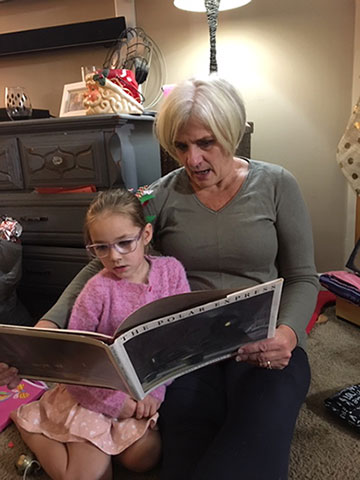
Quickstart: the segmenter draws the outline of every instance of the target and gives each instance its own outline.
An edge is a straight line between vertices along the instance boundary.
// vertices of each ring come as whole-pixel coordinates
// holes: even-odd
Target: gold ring
[[[268,360],[266,364],[266,368],[268,369],[272,369],[271,363],[272,362]]]

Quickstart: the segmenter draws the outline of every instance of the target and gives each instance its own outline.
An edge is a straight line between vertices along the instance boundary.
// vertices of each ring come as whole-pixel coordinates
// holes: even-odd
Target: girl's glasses
[[[123,254],[128,254],[134,251],[137,247],[138,242],[142,234],[143,230],[142,228],[136,237],[135,237],[117,241],[112,243],[97,243],[85,246],[87,250],[91,256],[99,258],[103,258],[107,257],[110,253],[111,248],[114,248],[118,253]]]

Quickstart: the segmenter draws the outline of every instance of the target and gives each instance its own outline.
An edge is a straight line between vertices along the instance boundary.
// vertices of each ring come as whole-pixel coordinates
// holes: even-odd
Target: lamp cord
[[[218,22],[218,14],[219,10],[220,0],[204,0],[209,28],[210,44],[210,74],[218,71],[216,56],[216,33]]]

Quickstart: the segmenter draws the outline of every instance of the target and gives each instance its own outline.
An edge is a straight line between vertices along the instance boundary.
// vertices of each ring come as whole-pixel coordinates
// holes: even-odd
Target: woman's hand
[[[149,394],[142,400],[137,402],[136,411],[135,417],[138,419],[145,418],[149,418],[155,414],[158,410],[162,402]]]
[[[297,338],[295,332],[289,327],[285,325],[279,325],[275,332],[275,337],[245,345],[237,351],[236,361],[243,361],[251,364],[270,369],[284,369],[288,364],[293,350],[297,344]]]
[[[15,367],[11,367],[8,365],[4,363],[0,363],[0,385],[5,385],[10,389],[14,389],[19,384],[21,380],[19,376],[18,375],[18,371]]]
[[[34,326],[34,328],[55,328],[53,329],[59,328],[58,325],[53,322],[49,320],[44,319],[40,319]]]

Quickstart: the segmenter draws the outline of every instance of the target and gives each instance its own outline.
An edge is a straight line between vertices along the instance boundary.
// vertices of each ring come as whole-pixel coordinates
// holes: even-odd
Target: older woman
[[[311,227],[308,214],[297,183],[292,175],[281,167],[235,156],[235,150],[242,137],[246,125],[244,104],[233,86],[219,78],[211,77],[206,80],[190,80],[175,88],[163,105],[156,119],[156,134],[162,146],[183,166],[156,182],[153,187],[155,197],[148,205],[149,214],[155,215],[155,247],[163,254],[176,256],[185,266],[192,289],[237,287],[254,285],[281,276],[285,281],[275,337],[240,348],[237,358],[207,367],[176,380],[169,389],[161,413],[161,426],[163,441],[163,479],[217,480],[221,479],[264,480],[286,479],[291,440],[298,412],[308,390],[310,373],[305,347],[305,328],[314,309],[319,283],[314,266]]]
[[[178,85],[165,100],[156,120],[156,134],[162,146],[179,161],[181,167],[151,185],[155,197],[146,206],[148,215],[155,215],[154,226],[155,248],[163,254],[177,257],[185,266],[192,289],[230,288],[255,285],[282,276],[285,281],[275,337],[240,348],[236,358],[203,368],[179,378],[169,387],[160,412],[160,425],[163,441],[162,480],[226,480],[283,480],[287,478],[290,447],[296,419],[309,387],[310,371],[305,349],[305,328],[314,309],[318,288],[318,281],[314,265],[311,223],[297,183],[289,172],[279,166],[235,156],[235,152],[245,130],[246,120],[244,104],[236,89],[226,81],[214,76],[203,80],[193,79]],[[45,318],[60,326],[65,325],[73,300],[85,282],[99,268],[92,262],[79,274]]]

